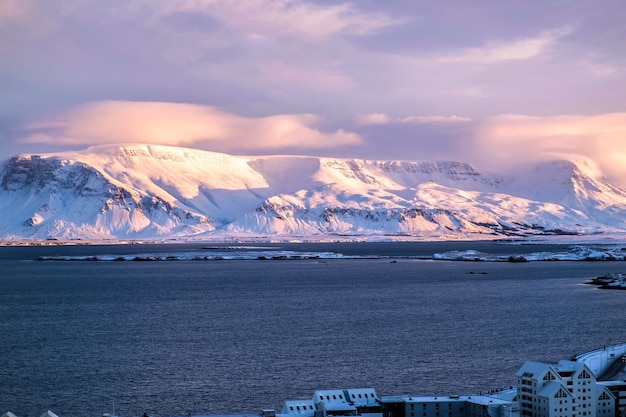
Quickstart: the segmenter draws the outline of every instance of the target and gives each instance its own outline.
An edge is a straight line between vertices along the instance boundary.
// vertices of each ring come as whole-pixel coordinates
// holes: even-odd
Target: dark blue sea
[[[192,414],[253,413],[267,407],[280,409],[285,399],[310,399],[315,389],[373,387],[379,395],[411,395],[470,394],[514,385],[516,370],[527,360],[552,362],[609,344],[626,342],[626,291],[601,290],[583,283],[589,278],[612,272],[626,272],[625,262],[457,262],[414,259],[441,251],[473,249],[502,254],[562,249],[567,246],[515,246],[486,242],[262,244],[246,247],[170,244],[148,245],[0,247],[0,414],[9,410],[21,417],[37,417],[49,408],[61,417],[97,417],[112,411],[124,416],[176,416]],[[276,251],[331,252],[374,259],[285,259],[162,261],[38,261],[39,256],[69,257],[147,253],[222,251]]]

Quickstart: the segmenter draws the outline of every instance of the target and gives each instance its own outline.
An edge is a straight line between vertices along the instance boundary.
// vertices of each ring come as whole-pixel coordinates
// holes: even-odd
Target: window
[[[567,396],[567,395],[563,389],[559,389],[559,391],[555,394],[555,398],[566,398]]]
[[[548,372],[543,378],[544,381],[553,380],[555,380],[556,379],[554,375],[550,372]]]

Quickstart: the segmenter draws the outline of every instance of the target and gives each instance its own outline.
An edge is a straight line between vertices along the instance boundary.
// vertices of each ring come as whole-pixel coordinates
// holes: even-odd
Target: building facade
[[[517,400],[520,405],[521,416],[536,417],[603,417],[614,417],[616,412],[616,398],[605,385],[598,384],[596,377],[584,363],[563,360],[553,365],[535,362],[526,362],[516,374],[517,380]]]
[[[344,416],[367,417],[520,417],[519,404],[512,400],[514,393],[507,399],[481,395],[467,396],[452,395],[448,396],[430,397],[396,396],[379,398],[373,388],[360,388],[358,389],[332,390],[320,390],[315,392],[311,400],[294,400],[286,401],[278,417],[335,417]]]

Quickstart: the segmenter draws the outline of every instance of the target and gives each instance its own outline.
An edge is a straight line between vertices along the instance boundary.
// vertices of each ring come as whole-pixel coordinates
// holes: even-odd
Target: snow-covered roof
[[[576,372],[580,370],[585,366],[584,363],[571,361],[567,360],[561,360],[553,367],[558,371],[556,372],[563,371],[572,371]]]
[[[282,410],[282,414],[312,415],[315,410],[314,402],[311,400],[289,400],[284,403]]]
[[[325,403],[323,404],[323,408],[328,411],[342,411],[342,412],[346,411],[355,412],[355,414],[357,410],[355,406],[344,402],[335,401],[337,402],[331,402]]]
[[[580,354],[575,357],[577,362],[583,362],[596,376],[602,374],[607,369],[614,359],[622,355],[626,354],[626,344],[618,344],[620,345],[608,346],[604,346],[598,349]]]
[[[261,417],[261,414],[208,414],[204,415],[200,414],[202,415],[194,415],[190,417]]]
[[[0,417],[18,417],[15,414],[10,411],[8,411],[1,415],[3,416]]]
[[[347,404],[347,399],[345,398],[345,394],[343,390],[316,390],[313,399],[315,403],[325,402],[323,403],[334,402],[346,402]]]
[[[491,404],[493,405],[508,404],[512,402],[511,400],[485,395],[453,395],[449,396],[420,396],[398,397],[384,397],[382,402],[387,402],[393,399],[400,400],[409,403],[413,403],[417,404],[422,403],[440,403],[447,402],[445,403],[458,402],[467,402],[485,405]]]
[[[550,369],[556,373],[556,372],[551,365],[543,363],[531,361],[526,361],[522,366],[516,373],[516,377],[521,377],[525,374],[530,374],[533,378],[537,378],[549,369]]]
[[[616,400],[617,398],[609,388],[609,386],[603,385],[598,385],[599,390],[596,393],[599,400],[605,392],[611,399]]]
[[[569,391],[563,384],[562,382],[558,381],[549,381],[543,388],[539,393],[540,396],[547,398],[554,396],[561,388],[565,394],[570,398],[574,397]]]
[[[49,410],[48,410],[39,417],[58,417],[55,413]]]
[[[474,396],[466,397],[466,401],[470,403],[478,404],[483,405],[500,405],[509,404],[513,401],[498,398],[490,396],[482,396]]]
[[[358,405],[363,405],[378,404],[378,398],[374,389],[372,388],[359,388],[357,389],[350,389],[346,390],[349,400]]]
[[[599,385],[609,387],[622,387],[626,388],[626,381],[620,381],[616,380],[614,381],[597,381],[597,385]]]
[[[319,409],[322,409],[333,412],[350,412],[350,414],[356,414],[357,409],[346,397],[346,391],[342,390],[319,390],[315,392],[313,400]]]
[[[194,415],[190,417],[261,417],[261,414],[194,414]]]
[[[451,396],[447,396],[416,396],[402,397],[403,400],[408,403],[428,403],[453,402],[466,401],[471,397],[465,396],[457,396],[455,395]]]
[[[517,389],[513,387],[509,388],[511,389],[502,389],[488,394],[487,397],[501,399],[499,400],[507,401],[511,402],[515,400],[517,393]]]

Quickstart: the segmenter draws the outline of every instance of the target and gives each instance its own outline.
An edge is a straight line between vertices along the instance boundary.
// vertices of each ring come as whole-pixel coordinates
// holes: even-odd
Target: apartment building
[[[517,380],[517,399],[519,403],[521,416],[536,417],[604,417],[614,417],[616,408],[616,398],[605,385],[598,384],[596,377],[584,363],[563,360],[555,364],[547,364],[529,361],[524,364],[516,374]]]

